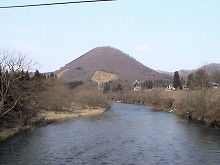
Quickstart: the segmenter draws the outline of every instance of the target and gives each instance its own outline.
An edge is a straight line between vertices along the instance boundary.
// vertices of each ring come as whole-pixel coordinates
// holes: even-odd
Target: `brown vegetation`
[[[37,94],[37,100],[36,98],[37,103],[41,110],[45,110],[49,111],[52,110],[57,111],[61,111],[68,110],[70,106],[70,102],[73,100],[71,98],[72,92],[64,82],[61,81],[55,77],[50,77],[43,81],[42,87],[45,89],[42,91],[38,91]]]
[[[187,95],[178,101],[177,108],[177,109],[181,110],[181,111],[183,115],[188,117],[189,118],[195,119],[211,125],[218,126],[220,126],[220,100],[219,89],[208,89],[210,90],[205,90],[189,91]]]
[[[14,126],[12,125],[22,125],[26,123],[29,118],[36,116],[36,112],[33,105],[33,97],[34,99],[33,90],[34,88],[32,84],[27,70],[31,67],[32,63],[29,61],[27,61],[23,55],[17,52],[11,51],[1,51],[0,54],[0,128],[9,128]]]
[[[43,85],[47,87],[47,91],[41,91],[36,94],[34,109],[36,110],[36,116],[28,118],[28,121],[24,124],[18,123],[11,125],[10,122],[6,120],[5,126],[1,125],[0,130],[0,141],[4,140],[12,136],[17,133],[30,128],[34,126],[39,126],[57,121],[57,120],[71,118],[81,116],[90,115],[94,115],[99,114],[110,108],[110,104],[106,96],[102,92],[95,89],[87,89],[82,87],[74,90],[69,90],[67,86],[58,80],[59,79],[49,78]],[[51,86],[51,80],[55,84]]]
[[[84,108],[91,108],[89,109],[101,107],[102,108],[108,109],[110,106],[108,99],[103,93],[102,91],[95,89],[89,89],[83,88],[85,89],[79,88],[75,90],[73,98],[75,104],[79,105]]]
[[[79,89],[70,89],[69,84],[63,82],[59,79],[52,73],[47,77],[43,74],[41,74],[37,69],[33,77],[29,77],[29,73],[28,70],[31,64],[31,63],[25,61],[25,57],[20,54],[13,52],[3,51],[0,55],[0,117],[0,140],[5,137],[10,136],[19,131],[32,126],[39,123],[45,122],[48,112],[54,112],[56,117],[60,114],[58,118],[62,118],[64,116],[74,116],[85,113],[85,109],[89,108],[90,110],[96,108],[95,112],[99,108],[106,109],[110,106],[108,101],[104,94],[96,89],[90,89],[90,90],[81,88]],[[86,114],[93,114],[90,112],[86,111]],[[53,115],[52,120],[56,120]]]
[[[190,119],[197,120],[202,122],[216,127],[220,127],[220,89],[215,89],[193,90],[185,90],[167,91],[159,89],[157,90],[131,91],[126,91],[118,93],[108,93],[108,97],[116,101],[120,101],[128,103],[137,104],[143,104],[151,106],[155,109],[170,112],[186,117]]]
[[[112,92],[108,94],[108,97],[113,100],[118,101],[134,104],[144,104],[158,108],[162,106],[165,107],[169,108],[169,105],[172,103],[173,99],[168,97],[165,97],[162,92],[162,90],[158,89],[156,90],[151,90],[133,91],[125,91],[116,93],[112,93]]]

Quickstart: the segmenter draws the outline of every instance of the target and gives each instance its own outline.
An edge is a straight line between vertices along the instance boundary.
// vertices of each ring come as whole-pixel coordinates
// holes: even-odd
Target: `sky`
[[[156,70],[160,70],[172,72],[182,69],[194,69],[210,63],[220,63],[220,0],[117,0],[119,1],[62,5],[21,8],[0,9],[0,49],[9,50],[15,50],[24,54],[28,59],[32,59],[38,63],[38,69],[42,72],[51,72],[56,70],[92,49],[101,46],[109,46],[114,47],[128,54],[146,66]],[[6,1],[0,0],[0,6],[22,5],[44,3],[65,2],[65,0],[8,0]]]

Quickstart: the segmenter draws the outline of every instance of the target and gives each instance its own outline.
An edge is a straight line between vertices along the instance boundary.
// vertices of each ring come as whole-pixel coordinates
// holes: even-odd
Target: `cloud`
[[[136,45],[135,49],[142,52],[148,50],[152,50],[152,46],[148,44],[145,44],[137,46]]]

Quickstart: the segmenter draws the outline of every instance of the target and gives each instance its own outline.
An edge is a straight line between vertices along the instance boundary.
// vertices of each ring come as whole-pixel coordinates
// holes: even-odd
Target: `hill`
[[[208,74],[212,74],[216,72],[216,71],[220,71],[220,64],[215,63],[211,63],[206,65],[205,65],[201,68],[205,69]]]
[[[185,69],[179,70],[179,75],[184,78],[187,78],[189,74],[190,74],[197,71],[197,70],[202,69],[203,69],[210,75],[214,74],[216,71],[220,71],[220,64],[215,63],[212,63],[205,65],[196,69],[188,70],[183,70]]]
[[[110,47],[98,47],[89,51],[78,58],[67,64],[59,69],[55,73],[58,77],[66,81],[74,81],[81,80],[85,82],[90,81],[92,77],[96,71],[103,71],[109,73],[115,74],[119,80],[130,82],[137,80],[154,80],[163,79],[170,80],[170,77],[165,74],[156,71],[152,69],[145,66],[139,62],[129,55],[117,49]]]

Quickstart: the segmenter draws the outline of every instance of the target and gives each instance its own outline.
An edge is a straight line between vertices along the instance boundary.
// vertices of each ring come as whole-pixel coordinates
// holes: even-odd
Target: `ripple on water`
[[[208,128],[203,126],[186,120],[169,113],[155,112],[151,111],[148,107],[141,105],[117,104],[113,104],[112,109],[101,116],[89,118],[90,117],[83,117],[38,128],[23,133],[6,142],[0,144],[0,165],[23,164],[68,164],[88,164],[117,164],[121,165],[144,164],[218,164],[220,161],[220,131]]]

